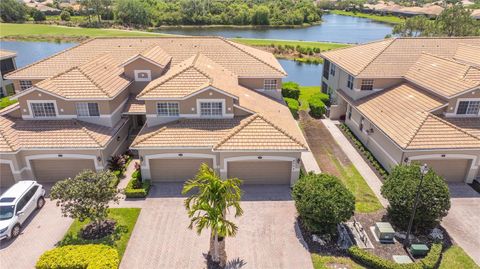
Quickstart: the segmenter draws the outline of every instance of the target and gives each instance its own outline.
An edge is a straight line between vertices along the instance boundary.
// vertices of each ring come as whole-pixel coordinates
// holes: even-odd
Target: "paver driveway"
[[[243,216],[235,220],[240,228],[236,237],[227,239],[227,252],[230,268],[312,268],[309,252],[304,246],[295,227],[295,209],[288,186],[246,186],[242,206],[245,212]],[[189,222],[183,205],[184,197],[179,196],[181,184],[158,184],[153,187],[150,197],[143,201],[123,201],[120,206],[130,206],[143,207],[122,261],[121,268],[205,268],[204,255],[208,250],[208,231],[199,236],[193,231],[187,229]]]
[[[459,184],[450,184],[449,186],[451,194],[451,207],[447,216],[443,219],[442,224],[446,229],[450,235],[460,247],[472,257],[477,264],[480,265],[480,235],[479,231],[480,215],[480,195],[467,185],[461,183]]]
[[[19,269],[33,268],[36,262],[42,253],[50,249],[54,248],[55,243],[62,239],[72,222],[71,219],[61,217],[61,210],[51,201],[46,198],[46,204],[42,209],[33,213],[23,226],[22,232],[15,240],[5,240],[0,243],[0,268]]]

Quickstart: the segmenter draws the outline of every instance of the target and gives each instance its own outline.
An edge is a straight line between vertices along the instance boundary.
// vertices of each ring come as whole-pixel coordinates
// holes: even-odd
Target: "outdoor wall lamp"
[[[181,153],[179,153],[178,156],[181,157],[184,155]]]
[[[261,156],[256,157],[259,159],[260,159],[264,158]]]
[[[140,162],[143,162],[144,158],[143,160],[143,156],[140,156]]]
[[[99,162],[103,159],[99,156],[97,158],[98,163]]]

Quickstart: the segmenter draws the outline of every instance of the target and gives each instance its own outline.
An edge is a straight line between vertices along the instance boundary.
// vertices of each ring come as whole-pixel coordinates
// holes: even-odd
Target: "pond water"
[[[173,34],[185,35],[222,36],[229,38],[237,37],[250,38],[273,39],[296,40],[337,42],[342,43],[362,43],[382,39],[388,34],[392,33],[392,26],[388,24],[376,22],[369,19],[331,14],[325,14],[323,17],[323,24],[301,28],[265,28],[261,29],[257,28],[210,28],[206,27],[202,28],[198,27],[188,28],[168,28],[159,30],[159,32]]]
[[[320,25],[303,28],[277,29],[228,28],[210,28],[166,29],[161,31],[166,33],[190,35],[217,35],[227,37],[235,37],[277,39],[318,41],[323,41],[349,43],[362,43],[382,39],[387,35],[391,33],[392,28],[391,25],[374,22],[368,19],[336,15],[332,14],[328,14],[323,16],[324,22]],[[61,51],[76,45],[75,43],[34,42],[14,41],[0,41],[1,48],[18,52],[17,53],[16,63],[18,68],[22,67]],[[320,85],[320,81],[322,65],[304,64],[298,63],[293,61],[280,59],[279,61],[287,73],[289,74],[285,81],[295,81],[303,85]]]

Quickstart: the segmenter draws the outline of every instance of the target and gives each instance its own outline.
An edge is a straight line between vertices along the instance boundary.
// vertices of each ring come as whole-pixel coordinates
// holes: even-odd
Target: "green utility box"
[[[426,256],[428,253],[429,249],[427,245],[423,244],[412,244],[410,247],[410,252],[413,256],[417,257]]]
[[[383,243],[393,243],[394,241],[394,236],[395,232],[393,228],[390,223],[386,222],[376,222],[375,225],[375,233],[379,241]]]

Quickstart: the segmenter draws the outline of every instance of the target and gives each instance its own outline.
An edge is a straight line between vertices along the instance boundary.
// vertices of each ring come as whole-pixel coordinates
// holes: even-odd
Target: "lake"
[[[299,40],[312,41],[320,41],[346,43],[363,43],[381,39],[392,32],[392,25],[376,22],[369,19],[331,14],[325,14],[323,17],[323,24],[300,28],[242,28],[210,27],[166,28],[158,31],[162,33],[185,35],[222,36],[229,38],[238,37],[248,38],[271,39]]]
[[[175,34],[192,35],[215,35],[227,37],[263,38],[268,39],[278,39],[297,40],[320,41],[338,42],[347,43],[362,43],[382,39],[387,35],[391,33],[392,26],[386,24],[374,22],[368,19],[330,14],[323,16],[324,22],[320,25],[303,28],[275,29],[231,28],[202,28],[162,29],[162,32]],[[76,45],[76,43],[31,42],[16,41],[0,41],[1,48],[17,52],[17,67],[19,68]],[[303,85],[320,85],[320,79],[323,65],[303,64],[288,60],[280,59],[279,61],[287,73],[289,74],[285,81],[295,81]]]

